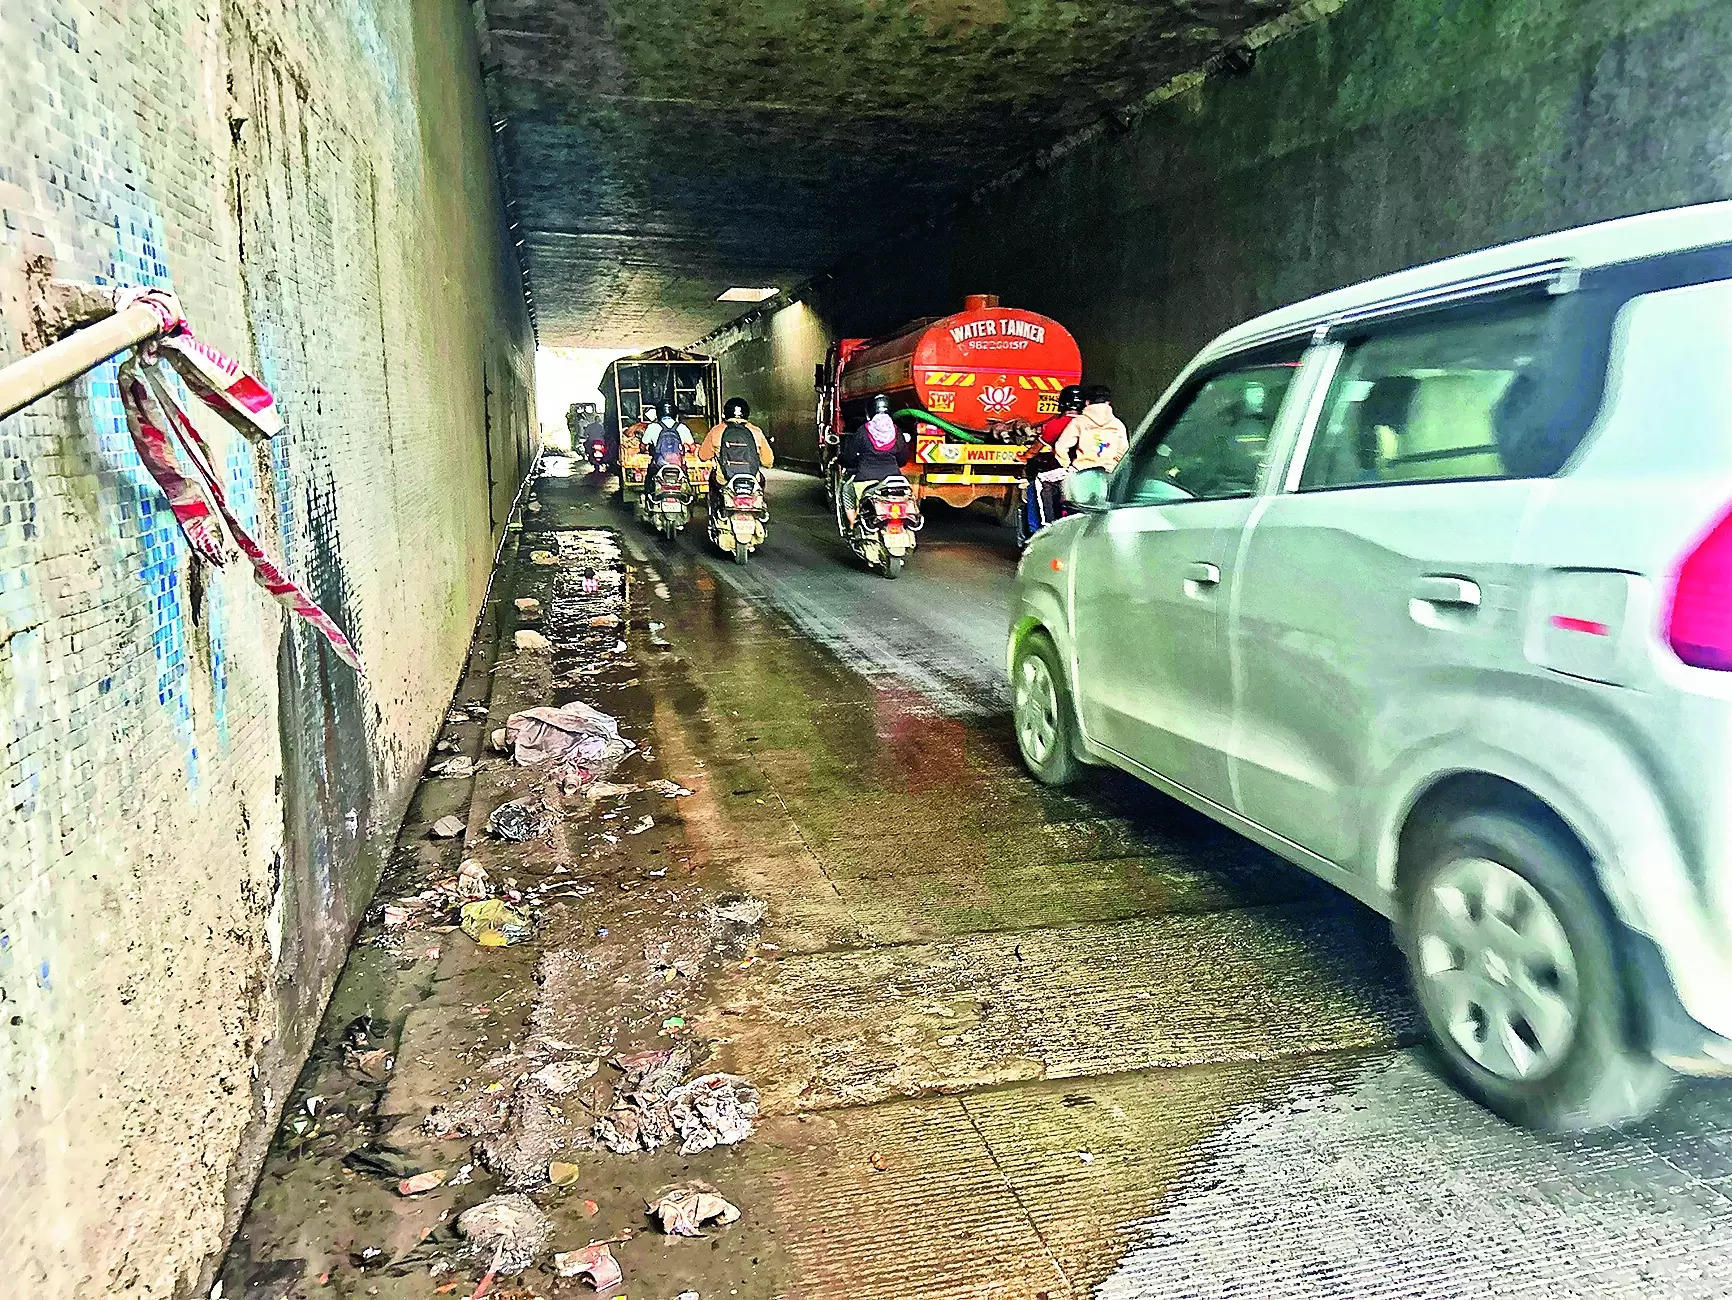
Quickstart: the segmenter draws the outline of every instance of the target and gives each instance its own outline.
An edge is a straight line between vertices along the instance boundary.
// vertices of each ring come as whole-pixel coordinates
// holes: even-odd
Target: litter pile
[[[525,767],[548,762],[559,764],[559,777],[575,776],[581,785],[605,777],[636,745],[621,736],[616,719],[578,700],[560,706],[543,706],[510,714],[504,727],[494,731],[489,739],[494,749],[511,753],[514,762]]]
[[[593,1126],[594,1140],[618,1154],[657,1150],[678,1138],[680,1155],[689,1155],[718,1146],[734,1145],[750,1136],[760,1105],[759,1093],[743,1077],[722,1073],[703,1074],[686,1082],[684,1077],[692,1062],[692,1048],[684,1045],[669,1050],[643,1052],[613,1058],[612,1064],[625,1076],[614,1092],[613,1103]]]

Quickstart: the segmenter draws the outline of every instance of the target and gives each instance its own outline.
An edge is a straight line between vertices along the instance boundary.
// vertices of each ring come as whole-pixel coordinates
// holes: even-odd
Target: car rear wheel
[[[1057,650],[1044,632],[1029,632],[1020,644],[1012,671],[1013,719],[1019,751],[1030,772],[1046,785],[1061,786],[1075,781],[1081,767],[1076,757],[1073,714]]]
[[[1435,1043],[1450,1073],[1466,1092],[1511,1122],[1546,1131],[1577,1131],[1623,1124],[1649,1113],[1664,1099],[1673,1075],[1632,1040],[1629,990],[1609,911],[1580,849],[1541,819],[1515,811],[1478,809],[1425,828],[1414,838],[1401,933],[1415,989]]]

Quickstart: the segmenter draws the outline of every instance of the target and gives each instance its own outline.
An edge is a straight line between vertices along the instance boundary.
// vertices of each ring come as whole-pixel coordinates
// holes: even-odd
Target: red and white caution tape
[[[360,661],[348,637],[326,613],[270,559],[240,523],[229,506],[206,443],[165,384],[156,363],[166,359],[194,394],[252,441],[262,441],[282,428],[270,391],[225,355],[194,338],[173,295],[156,289],[117,294],[119,307],[140,301],[155,309],[164,322],[164,336],[143,346],[119,368],[119,386],[131,436],[143,462],[162,491],[197,557],[220,568],[228,558],[223,525],[252,565],[258,582],[278,601],[322,633],[338,656],[360,672]],[[192,466],[190,478],[181,468],[181,456]]]

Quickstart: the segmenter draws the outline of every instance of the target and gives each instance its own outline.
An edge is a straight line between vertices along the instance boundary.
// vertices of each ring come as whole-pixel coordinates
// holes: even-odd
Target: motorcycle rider
[[[1083,392],[1084,407],[1081,412],[1060,434],[1053,449],[1060,463],[1067,465],[1070,477],[1089,469],[1112,472],[1129,447],[1126,428],[1113,411],[1110,390],[1106,385],[1089,385]]]
[[[655,404],[644,404],[643,411],[644,426],[639,434],[641,445],[652,455],[649,473],[652,479],[662,465],[681,458],[695,446],[695,441],[688,427],[671,411],[662,412]]]
[[[723,404],[724,419],[709,430],[698,450],[699,459],[713,462],[709,484],[710,510],[718,510],[722,493],[730,479],[739,475],[755,475],[761,493],[763,489],[763,470],[774,463],[774,452],[762,430],[749,420],[750,404],[741,397],[731,397]]]
[[[867,488],[888,477],[900,474],[912,449],[912,437],[897,426],[890,412],[890,401],[884,393],[874,395],[869,405],[870,417],[860,428],[851,432],[843,439],[838,458],[843,471],[841,494],[850,530],[857,524],[860,499]]]
[[[1060,391],[1057,402],[1058,412],[1038,426],[1036,441],[1030,446],[1027,461],[1029,487],[1024,496],[1025,524],[1028,537],[1062,514],[1059,486],[1067,472],[1054,452],[1055,445],[1080,415],[1084,408],[1083,389],[1078,385],[1068,385]]]

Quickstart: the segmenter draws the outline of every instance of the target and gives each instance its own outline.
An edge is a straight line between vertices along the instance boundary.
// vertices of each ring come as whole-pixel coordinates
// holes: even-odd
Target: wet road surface
[[[419,1296],[481,1275],[449,1242],[449,1217],[498,1187],[503,1175],[480,1164],[463,1185],[407,1202],[340,1159],[365,1141],[422,1168],[470,1163],[466,1141],[427,1142],[425,1115],[497,1095],[557,1118],[584,1190],[534,1192],[557,1223],[559,1250],[612,1240],[630,1297],[1062,1297],[1723,1295],[1732,1290],[1732,1097],[1724,1087],[1691,1086],[1659,1118],[1631,1133],[1555,1140],[1508,1129],[1434,1078],[1384,922],[1296,870],[1132,781],[1103,772],[1069,793],[1035,785],[1016,763],[998,676],[1014,551],[994,524],[936,512],[904,577],[893,583],[848,564],[815,481],[776,475],[770,544],[744,568],[705,550],[700,527],[671,549],[640,531],[586,479],[544,478],[497,599],[498,661],[485,634],[457,699],[485,701],[449,734],[470,749],[512,709],[577,696],[614,712],[643,747],[615,780],[668,776],[694,792],[672,800],[638,794],[571,812],[545,843],[505,845],[481,833],[490,808],[521,789],[521,772],[485,759],[473,782],[427,781],[404,829],[403,880],[473,856],[523,890],[541,925],[533,945],[487,951],[434,929],[365,930],[291,1114],[323,1094],[329,1132],[278,1148],[230,1265],[231,1294]],[[525,1073],[561,1052],[589,1056],[688,1041],[762,1090],[764,1118],[745,1144],[686,1157],[581,1151],[588,1116],[525,1089]],[[642,1204],[663,1182],[706,1179],[746,1213],[700,1243],[645,1234]],[[396,1066],[387,1086],[369,1091],[335,1061],[344,1026],[363,1013],[395,1028]],[[767,917],[735,947],[695,938],[702,907],[732,890],[764,900]],[[634,570],[618,626],[573,584],[622,545]],[[511,651],[512,595],[542,598],[552,657]],[[432,819],[454,809],[469,825],[460,847],[425,840]],[[510,1284],[535,1296],[590,1293],[534,1270]]]

